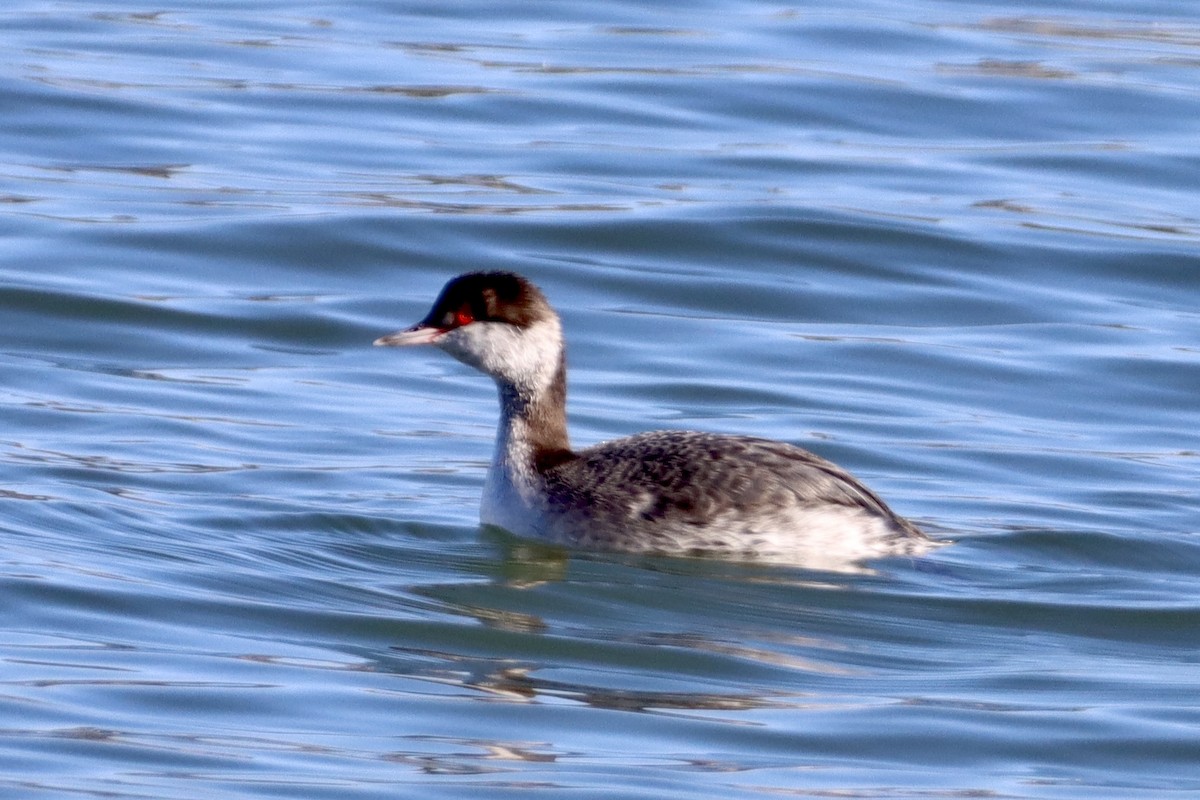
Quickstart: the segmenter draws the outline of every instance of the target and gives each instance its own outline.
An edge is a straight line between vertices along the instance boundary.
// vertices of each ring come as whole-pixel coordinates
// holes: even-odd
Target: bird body
[[[893,513],[881,499],[841,467],[792,444],[754,437],[690,431],[660,431],[640,434],[572,451],[566,426],[566,370],[561,322],[539,289],[524,278],[509,272],[463,274],[448,283],[424,320],[409,329],[376,340],[377,345],[432,344],[496,380],[502,414],[481,504],[481,521],[513,532],[573,547],[630,552],[687,555],[703,554],[842,570],[873,556],[921,554],[935,545],[916,526]]]

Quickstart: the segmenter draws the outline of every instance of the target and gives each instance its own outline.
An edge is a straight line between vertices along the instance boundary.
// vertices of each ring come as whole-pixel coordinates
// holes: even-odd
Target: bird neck
[[[566,415],[566,373],[565,356],[560,354],[557,368],[546,385],[532,389],[498,381],[501,410],[500,428],[497,440],[497,461],[508,461],[510,467],[533,467],[538,473],[574,457],[570,447]]]

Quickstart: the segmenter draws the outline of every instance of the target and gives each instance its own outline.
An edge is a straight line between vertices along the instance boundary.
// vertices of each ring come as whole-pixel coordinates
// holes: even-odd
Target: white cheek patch
[[[477,321],[445,333],[435,344],[453,357],[517,389],[536,393],[549,386],[557,370],[562,346],[561,326],[557,318],[537,322],[525,328],[499,322]]]

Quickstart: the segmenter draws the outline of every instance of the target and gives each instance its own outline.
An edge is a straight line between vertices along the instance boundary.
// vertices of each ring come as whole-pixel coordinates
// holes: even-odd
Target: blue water
[[[0,793],[6,798],[858,797],[1157,798],[1200,794],[1200,45],[1200,9],[1181,3],[1110,0],[1011,3],[855,0],[834,8],[751,3],[344,3],[184,0],[149,6],[15,0],[0,10],[0,613]],[[372,339],[418,319],[447,277],[473,268],[516,268],[538,281],[562,313],[570,344],[572,434],[579,445],[650,428],[681,427],[758,434],[797,442],[852,469],[904,514],[953,546],[849,575],[711,561],[598,556],[547,549],[478,529],[477,507],[497,413],[490,382],[438,353],[372,349]]]

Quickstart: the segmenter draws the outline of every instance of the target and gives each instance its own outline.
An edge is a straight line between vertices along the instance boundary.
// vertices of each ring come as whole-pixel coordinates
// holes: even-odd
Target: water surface
[[[4,52],[0,83],[0,409],[0,785],[6,797],[527,797],[879,797],[1160,798],[1200,792],[1200,560],[1196,397],[1200,390],[1199,15],[1173,3],[856,3],[833,10],[726,0],[680,8],[622,4],[178,3],[144,10],[86,2],[10,3],[0,15]],[[570,344],[572,434],[579,445],[651,428],[680,427],[758,434],[799,443],[854,470],[901,512],[955,545],[851,575],[730,563],[567,554],[478,529],[477,506],[497,414],[491,384],[440,354],[372,350],[373,338],[418,319],[447,277],[475,268],[518,269],[539,282],[562,313]]]

